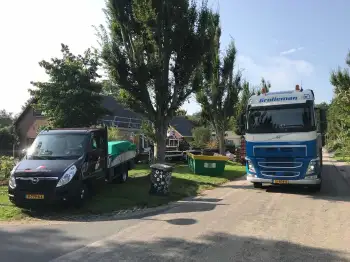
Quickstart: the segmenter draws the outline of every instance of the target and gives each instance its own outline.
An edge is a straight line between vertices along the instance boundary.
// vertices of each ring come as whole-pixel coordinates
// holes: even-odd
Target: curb
[[[338,165],[350,165],[345,162],[338,161],[334,159],[332,154],[326,151],[327,155],[328,153],[329,161],[333,166],[349,186],[350,186],[350,173],[348,176],[346,175],[347,173],[345,168],[341,168],[343,167]]]
[[[56,217],[52,216],[44,216],[41,218],[35,219],[29,219],[9,221],[0,221],[0,226],[30,225],[32,226],[41,225],[50,225],[65,224],[78,223],[97,222],[108,221],[121,220],[141,218],[147,216],[156,215],[177,206],[176,202],[171,202],[157,207],[145,208],[141,208],[135,207],[131,209],[121,210],[110,213],[98,215],[76,215]]]

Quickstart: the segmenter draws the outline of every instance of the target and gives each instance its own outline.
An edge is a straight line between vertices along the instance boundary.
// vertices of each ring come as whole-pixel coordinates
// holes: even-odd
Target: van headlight
[[[73,178],[77,171],[77,167],[74,165],[72,165],[64,174],[59,181],[56,186],[56,187],[60,187],[65,185],[69,183]]]
[[[16,180],[14,176],[15,175],[11,175],[9,179],[9,186],[11,189],[15,189],[16,187]]]
[[[248,170],[249,173],[256,173],[256,171],[253,164],[251,160],[246,158]]]
[[[317,159],[312,159],[309,164],[306,174],[307,175],[313,175],[318,172],[319,168],[320,162],[319,158],[315,158]]]
[[[9,187],[12,189],[16,188],[16,180],[14,176],[14,174],[19,164],[18,162],[17,165],[14,166],[10,173],[9,183]]]

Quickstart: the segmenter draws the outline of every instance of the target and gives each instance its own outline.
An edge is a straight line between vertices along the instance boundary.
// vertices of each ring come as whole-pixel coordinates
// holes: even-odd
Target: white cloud
[[[306,79],[312,75],[314,71],[314,67],[311,63],[304,60],[300,60],[288,59],[288,58],[279,56],[275,57],[269,57],[260,62],[255,61],[254,59],[248,56],[243,55],[239,55],[237,61],[240,68],[244,69],[243,76],[250,82],[254,85],[259,85],[262,77],[271,82],[272,87],[274,91],[284,90],[288,90],[293,89],[296,84],[300,84],[301,81]]]
[[[298,51],[300,51],[304,49],[304,47],[297,47],[299,48],[294,48],[284,51],[281,52],[280,55],[286,55],[297,52]]]

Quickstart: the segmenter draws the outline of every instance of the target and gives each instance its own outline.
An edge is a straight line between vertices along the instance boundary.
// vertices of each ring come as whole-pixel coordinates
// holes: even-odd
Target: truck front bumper
[[[310,179],[292,180],[287,180],[288,182],[288,184],[303,185],[316,185],[321,184],[321,179],[319,178],[315,178],[317,179]],[[247,180],[253,183],[265,183],[274,184],[272,181],[276,179],[268,179],[255,177],[251,175],[247,174]],[[275,180],[282,180],[284,179],[278,178]]]

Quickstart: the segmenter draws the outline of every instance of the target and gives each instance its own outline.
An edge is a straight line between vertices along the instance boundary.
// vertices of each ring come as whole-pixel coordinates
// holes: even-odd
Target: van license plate
[[[44,199],[44,195],[42,194],[26,194],[25,198],[27,199],[31,199],[40,200]]]
[[[287,184],[290,182],[287,180],[274,180],[273,183],[276,184]]]

